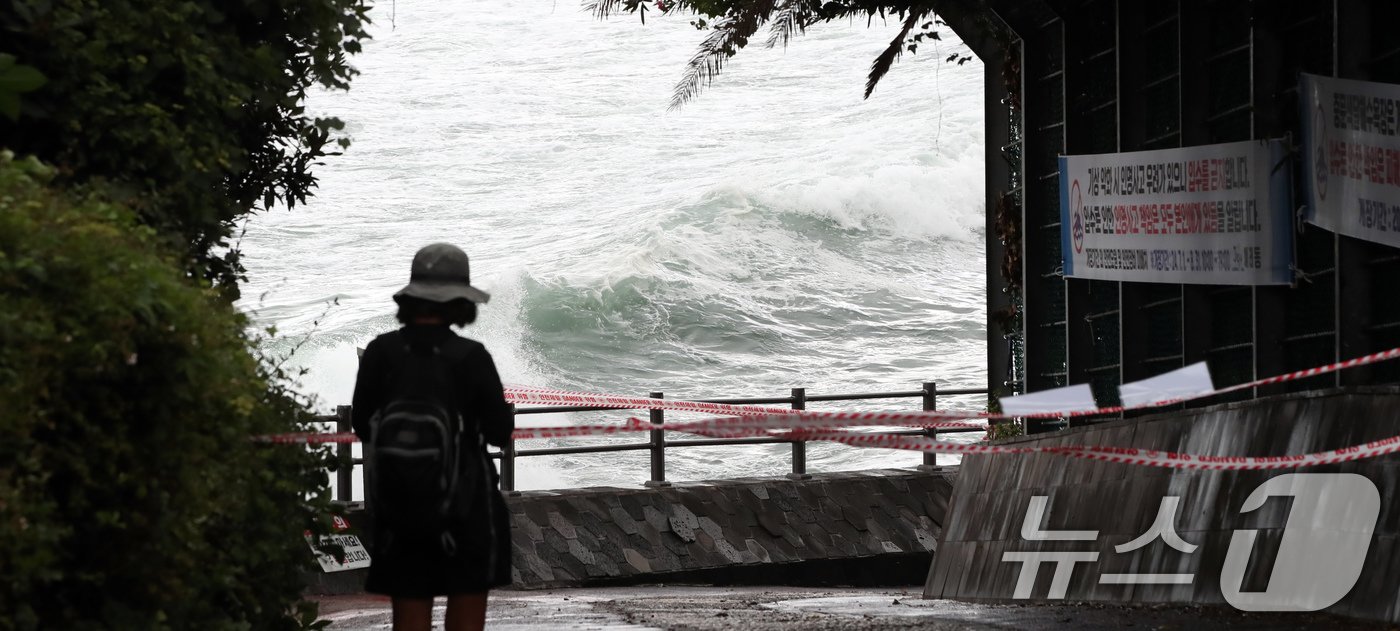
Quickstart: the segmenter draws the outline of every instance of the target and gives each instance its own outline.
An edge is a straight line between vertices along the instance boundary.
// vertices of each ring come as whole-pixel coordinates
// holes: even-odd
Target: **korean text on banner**
[[[1061,231],[1064,274],[1068,277],[1124,281],[1242,285],[1287,284],[1292,281],[1291,169],[1284,163],[1286,152],[1282,141],[1252,141],[1152,151],[1060,157]]]
[[[1304,153],[1306,157],[1304,176],[1308,199],[1307,221],[1328,230],[1361,239],[1400,247],[1400,85],[1331,78],[1305,74],[1300,79]]]

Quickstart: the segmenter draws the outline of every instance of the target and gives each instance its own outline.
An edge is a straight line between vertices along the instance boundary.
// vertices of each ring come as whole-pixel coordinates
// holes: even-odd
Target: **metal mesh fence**
[[[1025,149],[1027,178],[1027,204],[1025,208],[1026,276],[1026,386],[1030,391],[1066,385],[1065,284],[1060,273],[1061,255],[1058,172],[1058,156],[1064,151],[1064,43],[1063,22],[1057,19],[1045,22],[1023,41],[1026,53],[1024,84],[1027,92],[1025,115],[1028,137]]]
[[[1073,382],[1090,382],[1101,404],[1114,403],[1117,384],[1127,377],[1154,375],[1205,358],[1220,386],[1400,346],[1400,295],[1393,280],[1400,277],[1400,249],[1344,238],[1308,225],[1296,234],[1295,258],[1298,280],[1294,287],[1249,287],[1066,280],[1061,275],[1058,155],[1142,150],[1288,136],[1298,141],[1297,75],[1299,71],[1400,84],[1400,40],[1393,36],[1393,25],[1400,22],[1400,2],[1349,0],[1248,1],[1234,0],[1159,0],[1142,4],[1091,0],[1054,4],[1062,18],[1044,19],[1023,30],[1026,145],[1021,152],[1025,173],[1025,387],[1034,391]],[[1400,382],[1400,362],[1391,362],[1345,376],[1329,375],[1285,386],[1297,390],[1349,383]],[[1303,203],[1301,167],[1294,165],[1295,199]]]

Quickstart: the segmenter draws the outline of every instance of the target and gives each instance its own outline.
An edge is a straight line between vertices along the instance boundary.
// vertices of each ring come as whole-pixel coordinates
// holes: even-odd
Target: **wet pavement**
[[[918,588],[890,589],[755,587],[731,588],[660,586],[491,592],[486,628],[519,631],[566,629],[632,631],[657,629],[705,631],[727,629],[779,630],[1026,629],[1149,629],[1158,630],[1373,629],[1400,628],[1321,614],[1251,614],[1216,606],[1127,606],[1088,604],[1019,605],[966,603],[946,600],[921,600]],[[389,601],[381,596],[316,596],[331,631],[389,630]],[[444,608],[440,599],[434,615],[439,629]]]

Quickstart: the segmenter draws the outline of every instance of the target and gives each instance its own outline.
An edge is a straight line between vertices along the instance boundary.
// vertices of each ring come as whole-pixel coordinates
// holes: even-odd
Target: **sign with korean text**
[[[1303,141],[1306,164],[1304,175],[1308,199],[1306,221],[1331,231],[1361,239],[1400,247],[1400,85],[1340,79],[1303,74],[1300,81],[1300,101],[1302,105]]]
[[[1064,276],[1069,277],[1123,281],[1242,285],[1288,284],[1292,281],[1291,180],[1282,141],[1247,141],[1164,150],[1060,157],[1061,230]]]
[[[369,567],[371,563],[368,551],[357,536],[348,533],[349,524],[343,517],[333,516],[333,526],[336,532],[319,538],[319,546],[313,542],[313,536],[309,530],[304,532],[304,537],[311,548],[324,572],[334,572]],[[339,546],[343,552],[344,562],[318,548],[333,548]]]

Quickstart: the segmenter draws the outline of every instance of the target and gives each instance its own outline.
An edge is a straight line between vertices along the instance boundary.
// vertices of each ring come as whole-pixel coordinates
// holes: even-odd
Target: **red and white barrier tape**
[[[761,429],[768,430],[812,429],[825,427],[904,426],[934,428],[964,428],[981,426],[968,421],[992,421],[1019,418],[1054,418],[1091,416],[1162,407],[1251,388],[1307,378],[1400,357],[1400,348],[1393,349],[1319,367],[1256,380],[1203,393],[1125,407],[1117,406],[1077,412],[1051,412],[1019,415],[979,414],[964,412],[842,412],[800,411],[777,409],[761,416],[748,412],[739,417],[724,417],[678,423],[666,423],[667,431],[690,431],[694,428],[722,430],[728,429],[739,430]],[[624,426],[571,426],[540,428],[524,428],[518,431],[537,432],[517,438],[539,438],[560,435],[585,435],[594,428],[598,434],[655,429],[651,424],[632,417]],[[684,401],[575,393],[556,392],[561,396],[579,395],[609,401],[608,405],[647,407],[669,406],[662,409],[683,409],[670,405],[693,403]],[[725,408],[727,404],[704,404]]]
[[[1130,448],[1091,446],[1013,446],[947,442],[924,437],[833,430],[821,432],[796,431],[782,434],[792,439],[833,441],[855,446],[900,449],[930,453],[967,454],[1019,454],[1042,453],[1144,466],[1198,470],[1253,470],[1286,469],[1325,465],[1370,458],[1400,452],[1400,436],[1387,438],[1333,450],[1294,455],[1258,457],[1202,455]]]
[[[939,417],[927,416],[904,420],[879,421],[869,420],[859,415],[835,415],[827,417],[812,417],[787,413],[757,417],[720,417],[696,421],[668,422],[660,427],[637,417],[627,419],[625,425],[589,425],[517,428],[513,436],[516,440],[620,433],[664,429],[668,431],[690,433],[711,432],[765,432],[771,430],[814,429],[867,426],[904,427],[915,427],[933,429],[986,429],[986,424],[933,420]]]
[[[715,403],[683,400],[650,398],[608,394],[600,394],[510,386],[505,389],[506,400],[512,403],[529,403],[549,405],[573,405],[607,407],[630,409],[653,409],[733,415],[762,415],[792,413],[790,409],[764,406]]]
[[[1400,436],[1327,451],[1284,456],[1253,457],[1201,455],[1129,448],[1089,446],[1014,446],[948,442],[925,437],[837,430],[814,431],[798,430],[777,434],[763,434],[755,431],[745,432],[737,435],[773,435],[794,440],[838,442],[856,447],[897,449],[930,453],[942,453],[959,455],[980,454],[1026,454],[1039,453],[1143,466],[1196,470],[1259,470],[1303,468],[1371,458],[1400,452]],[[270,440],[266,442],[326,443],[333,442],[355,442],[354,434],[314,434],[297,436],[295,440]],[[729,432],[698,429],[697,433],[715,436],[734,436]]]
[[[987,425],[954,421],[936,421],[927,416],[915,419],[880,422],[852,421],[844,417],[826,418],[811,418],[792,414],[788,411],[784,414],[755,417],[724,417],[688,422],[671,422],[659,427],[645,420],[633,417],[620,424],[597,424],[517,428],[511,436],[516,440],[543,439],[607,435],[663,429],[675,432],[732,436],[730,437],[763,435],[770,430],[815,429],[866,426],[904,426],[934,429],[985,429]],[[315,444],[359,442],[353,433],[289,433],[256,437],[257,442]]]
[[[1115,406],[1075,412],[1050,412],[1015,415],[992,414],[973,412],[840,412],[784,409],[764,406],[740,405],[575,392],[538,387],[512,386],[506,389],[507,399],[514,403],[565,404],[714,413],[727,415],[841,419],[855,422],[848,425],[898,425],[906,422],[917,423],[922,421],[959,419],[1002,420],[1012,418],[1056,418],[1089,416],[1119,413],[1125,411],[1163,407],[1241,390],[1308,378],[1400,357],[1400,347],[1339,362],[1260,379],[1190,396],[1147,403],[1129,407]]]
[[[1011,415],[959,412],[827,412],[575,392],[528,386],[511,386],[506,389],[507,399],[517,403],[566,404],[727,414],[719,418],[664,424],[664,430],[714,436],[750,436],[775,435],[804,440],[839,442],[856,446],[892,448],[938,453],[1048,453],[1149,466],[1202,469],[1250,469],[1303,467],[1372,457],[1400,451],[1400,437],[1314,454],[1271,457],[1219,457],[1108,447],[1019,447],[958,443],[898,434],[850,432],[836,428],[867,426],[907,426],[933,429],[982,428],[981,422],[1014,418],[1055,418],[1091,416],[1162,407],[1251,388],[1303,379],[1400,357],[1400,347],[1335,363],[1265,378],[1189,396],[1126,407],[1118,406],[1071,413],[1057,412]],[[604,435],[658,429],[652,423],[634,417],[619,425],[584,425],[520,428],[512,435],[516,440]],[[354,433],[295,433],[254,437],[259,442],[312,444],[357,442]]]
[[[288,433],[261,435],[253,437],[254,442],[274,444],[307,444],[311,445],[328,444],[345,444],[359,442],[359,438],[354,433],[332,433],[301,432],[297,433]]]

